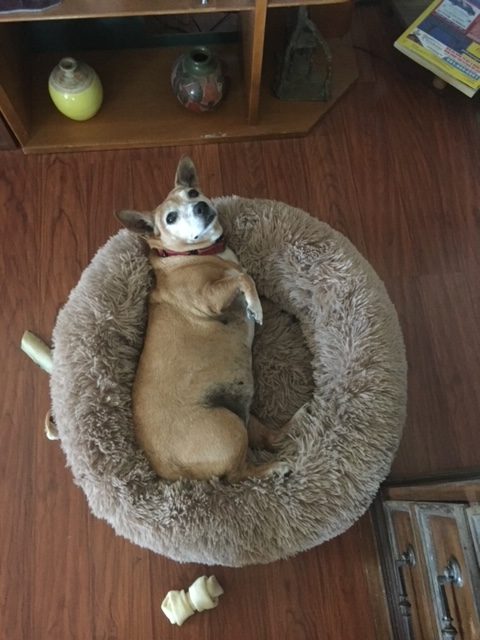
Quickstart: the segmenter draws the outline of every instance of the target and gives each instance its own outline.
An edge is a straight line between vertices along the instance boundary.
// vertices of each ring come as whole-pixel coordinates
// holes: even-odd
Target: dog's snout
[[[215,211],[205,202],[201,201],[194,205],[194,214],[199,217],[203,219],[205,225],[207,226],[215,219],[216,215]]]
[[[202,201],[200,201],[194,205],[194,213],[202,217],[207,217],[207,216],[209,212],[209,207],[207,203]]]

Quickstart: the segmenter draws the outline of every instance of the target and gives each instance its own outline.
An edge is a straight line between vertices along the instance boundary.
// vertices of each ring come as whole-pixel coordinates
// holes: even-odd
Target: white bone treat
[[[161,605],[162,610],[172,624],[176,624],[180,626],[192,615],[197,611],[202,611],[215,608],[218,604],[218,597],[224,593],[223,589],[214,576],[207,577],[202,575],[190,586],[186,594],[184,590],[176,591],[169,591]]]
[[[21,344],[21,349],[40,367],[50,375],[52,372],[52,350],[38,337],[29,331],[25,331],[22,337]]]
[[[187,595],[184,590],[179,591],[172,591],[168,592],[161,606],[162,610],[172,624],[176,624],[180,626],[192,615],[194,614],[194,610],[191,605]]]
[[[206,610],[215,608],[218,604],[218,597],[224,593],[222,588],[215,577],[211,575],[208,579],[206,576],[201,576],[189,587],[188,594],[190,599],[195,609],[200,612]]]

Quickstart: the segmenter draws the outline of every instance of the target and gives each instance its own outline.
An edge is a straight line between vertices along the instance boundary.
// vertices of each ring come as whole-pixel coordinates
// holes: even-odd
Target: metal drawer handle
[[[398,573],[400,585],[399,602],[399,606],[401,614],[406,619],[406,623],[410,632],[410,638],[411,636],[411,610],[412,606],[408,598],[403,570],[404,566],[413,567],[416,565],[416,559],[413,547],[409,544],[406,549],[395,561]]]
[[[453,619],[451,616],[445,589],[445,585],[451,585],[458,588],[462,587],[464,583],[462,578],[460,566],[457,560],[452,556],[449,560],[442,574],[437,576],[437,581],[440,593],[440,600],[442,609],[441,624],[442,640],[451,640],[456,637],[458,633],[457,629],[453,625]]]

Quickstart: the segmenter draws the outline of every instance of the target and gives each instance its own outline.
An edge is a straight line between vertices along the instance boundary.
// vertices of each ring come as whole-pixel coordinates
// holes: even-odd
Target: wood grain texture
[[[0,356],[4,366],[2,385],[2,401],[0,405],[1,427],[0,506],[2,515],[0,565],[0,623],[3,633],[12,638],[27,638],[32,628],[33,614],[31,605],[33,601],[34,543],[35,524],[33,516],[35,507],[34,501],[36,478],[34,472],[36,416],[41,415],[41,395],[48,391],[39,383],[37,371],[26,365],[18,347],[23,328],[35,322],[35,311],[38,307],[36,258],[38,254],[38,242],[35,221],[32,209],[37,189],[36,174],[38,160],[26,164],[9,161],[19,154],[5,154],[8,160],[3,162],[0,174],[0,207],[3,230],[2,238],[10,238],[0,253],[0,273],[2,285],[2,304],[0,308],[1,336]],[[30,238],[26,252],[22,239]]]
[[[382,496],[386,500],[423,501],[446,502],[480,503],[480,480],[466,480],[462,481],[442,482],[440,483],[432,482],[410,486],[396,486],[384,487],[382,491]]]
[[[79,57],[93,66],[102,80],[104,95],[102,107],[96,117],[81,123],[72,121],[58,112],[45,89],[52,69],[58,62],[62,52],[23,55],[21,49],[24,41],[18,24],[0,24],[0,112],[20,141],[25,153],[116,149],[167,146],[290,136],[306,134],[335,103],[357,78],[355,58],[349,43],[332,39],[330,45],[333,55],[333,76],[331,98],[326,102],[307,102],[294,104],[277,100],[271,90],[276,64],[275,56],[285,47],[272,28],[265,44],[267,9],[267,0],[256,0],[253,9],[241,13],[243,37],[243,57],[237,45],[214,47],[224,65],[228,88],[220,105],[211,113],[195,114],[184,108],[173,95],[169,81],[173,64],[184,51],[182,47],[126,49],[94,51],[66,51],[62,54]],[[158,4],[155,13],[168,13],[173,4],[171,0]],[[88,7],[81,2],[63,3],[58,6],[70,12],[76,4],[83,6],[89,16]],[[112,7],[132,8],[135,3],[129,1],[113,3]],[[268,63],[264,65],[264,49],[269,49]],[[333,5],[332,21],[337,21],[335,7],[342,5]],[[271,11],[270,17],[280,15],[278,11]],[[50,11],[36,16],[51,16]],[[184,10],[190,0],[182,3]]]
[[[17,143],[14,137],[5,121],[0,114],[0,150],[12,150],[17,148]]]
[[[94,4],[88,0],[65,0],[58,5],[42,12],[21,12],[0,14],[0,22],[68,19],[101,17],[105,18],[165,14],[206,13],[229,11],[248,11],[254,6],[254,0],[209,0],[208,5],[201,5],[200,0],[97,0]]]
[[[267,0],[256,0],[254,11],[242,14],[241,18],[243,47],[243,59],[245,82],[245,91],[247,99],[247,120],[249,124],[256,124],[259,116],[259,102],[264,50],[264,43],[267,12]]]
[[[479,467],[478,441],[480,339],[478,225],[480,146],[473,143],[479,131],[475,104],[451,92],[439,96],[408,66],[388,53],[391,47],[387,19],[373,7],[355,10],[354,34],[363,47],[370,47],[375,55],[358,52],[363,77],[306,139],[27,157],[18,151],[0,153],[1,286],[0,353],[4,369],[1,406],[0,505],[2,516],[0,543],[0,629],[7,640],[58,640],[84,638],[119,640],[160,637],[164,639],[275,638],[287,640],[384,640],[389,637],[370,519],[366,516],[341,537],[292,560],[263,567],[213,569],[227,590],[218,610],[193,617],[181,630],[170,626],[159,609],[168,589],[188,586],[206,567],[177,564],[127,543],[90,515],[82,492],[74,486],[59,446],[44,439],[42,421],[48,406],[48,378],[18,350],[22,332],[29,328],[48,341],[57,311],[96,250],[119,228],[112,213],[123,208],[152,209],[170,189],[179,155],[189,152],[199,167],[205,192],[215,195],[278,198],[307,210],[344,232],[372,263],[386,283],[401,317],[410,365],[410,399],[407,429],[392,471],[395,479]]]
[[[394,28],[382,14],[364,8],[356,14],[354,24],[355,40],[368,49],[371,66],[361,68],[365,75],[352,91],[358,99],[347,98],[338,104],[334,114],[343,116],[344,130],[351,139],[348,158],[344,157],[343,170],[352,172],[365,246],[364,253],[383,279],[398,310],[406,342],[409,367],[409,401],[407,426],[391,475],[393,479],[400,480],[465,469],[480,470],[480,457],[476,444],[480,396],[478,390],[480,351],[480,335],[477,329],[480,312],[480,297],[478,282],[480,228],[478,224],[480,184],[476,177],[480,163],[480,148],[472,142],[478,135],[478,121],[474,104],[452,90],[440,96],[430,89],[430,79],[391,50]]]
[[[30,73],[29,69],[25,62],[25,34],[21,25],[8,25],[0,24],[0,113],[20,143],[25,145],[29,136],[31,109],[28,93],[29,93]]]
[[[324,38],[335,38],[343,36],[349,33],[351,26],[354,4],[352,0],[347,0],[344,2],[333,4],[327,4],[312,6],[309,2],[309,17],[317,26]]]
[[[304,4],[313,5],[329,5],[348,2],[350,0],[308,0],[308,4],[303,0],[268,0],[268,7],[271,8],[296,7],[306,5]]]
[[[185,588],[197,575],[214,573],[226,591],[218,608],[207,615],[193,617],[185,627],[179,630],[171,626],[163,616],[155,616],[154,623],[155,636],[167,640],[183,637],[216,639],[225,637],[227,633],[236,638],[270,638],[308,640],[316,638],[389,638],[384,633],[388,627],[383,606],[376,609],[381,615],[381,620],[375,620],[375,611],[369,599],[364,571],[357,571],[357,561],[353,560],[358,541],[365,535],[365,545],[362,550],[362,563],[378,572],[368,517],[361,520],[350,532],[318,549],[303,554],[293,560],[239,569],[220,567],[185,566],[180,568],[157,557],[152,559],[152,593],[155,601],[160,602],[163,596],[162,586],[166,577],[171,588]],[[360,611],[355,604],[355,615],[344,615],[345,609],[360,598],[367,606],[366,611]],[[335,592],[337,603],[332,596]]]
[[[242,79],[240,46],[228,45],[215,48],[226,65],[230,87],[222,103],[211,113],[195,114],[185,109],[173,95],[169,81],[172,64],[185,51],[181,48],[118,50],[113,57],[112,51],[82,52],[78,54],[96,69],[104,85],[104,100],[101,110],[94,118],[80,123],[71,121],[57,111],[45,89],[50,71],[58,61],[59,52],[31,56],[32,78],[31,94],[22,102],[23,106],[34,104],[30,126],[24,128],[27,133],[21,137],[25,153],[173,146],[184,144],[207,144],[211,142],[299,135],[307,133],[320,117],[330,109],[357,77],[354,55],[350,45],[333,41],[335,77],[331,101],[299,103],[296,110],[291,103],[278,101],[273,95],[270,88],[274,68],[269,64],[269,73],[259,95],[261,72],[262,51],[258,37],[249,44],[248,35],[245,40],[247,49],[246,82]],[[22,124],[9,100],[9,94],[0,92],[0,106],[7,120],[18,134],[13,116]],[[261,112],[256,124],[249,124],[248,115],[257,111],[260,99]],[[256,76],[248,73],[249,61]]]
[[[47,441],[42,433],[42,418],[48,406],[47,377],[17,350],[23,330],[30,327],[47,340],[58,308],[98,247],[118,228],[112,211],[125,207],[152,208],[171,186],[179,155],[190,154],[201,169],[205,191],[215,194],[225,193],[227,188],[242,191],[248,183],[251,197],[264,185],[263,195],[268,195],[262,154],[252,164],[256,176],[250,178],[231,147],[212,147],[56,156],[25,157],[19,153],[2,154],[1,215],[8,238],[1,257],[8,295],[2,310],[2,342],[9,372],[2,418],[3,452],[1,502],[9,533],[1,537],[2,593],[1,623],[7,639],[107,638],[122,640],[133,638],[220,638],[227,632],[230,637],[329,638],[357,638],[359,629],[366,640],[388,639],[388,625],[370,520],[367,515],[342,537],[292,560],[261,567],[234,569],[177,564],[138,548],[115,536],[110,527],[90,516],[83,494],[73,483],[58,444]],[[227,591],[217,611],[195,617],[180,630],[170,625],[159,609],[167,590],[187,587],[199,574],[214,572]],[[256,154],[253,145],[242,145],[243,157]],[[353,613],[345,617],[346,607]]]

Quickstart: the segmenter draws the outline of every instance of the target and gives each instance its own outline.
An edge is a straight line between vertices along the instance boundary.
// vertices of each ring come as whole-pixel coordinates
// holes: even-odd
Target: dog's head
[[[214,243],[222,234],[222,228],[219,222],[217,213],[212,203],[201,191],[199,187],[197,173],[194,165],[190,158],[185,157],[180,160],[176,174],[174,187],[165,200],[153,212],[140,212],[129,210],[125,210],[116,214],[118,218],[128,229],[144,236],[151,247],[179,252],[187,252],[191,250],[206,248]]]

